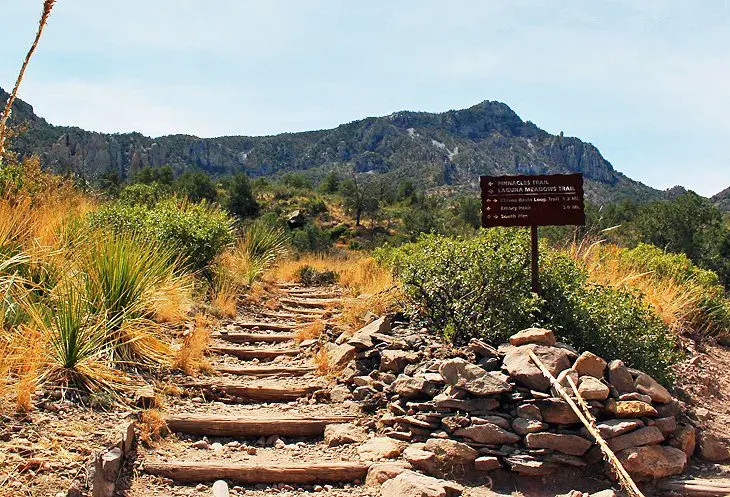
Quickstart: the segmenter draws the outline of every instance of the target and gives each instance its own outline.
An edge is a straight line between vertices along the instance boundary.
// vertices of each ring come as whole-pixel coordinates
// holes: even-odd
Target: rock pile
[[[521,474],[542,475],[553,472],[561,466],[585,467],[594,464],[603,464],[600,450],[568,404],[560,398],[527,353],[531,349],[558,380],[569,389],[567,378],[571,377],[597,420],[597,428],[630,473],[639,480],[664,477],[682,472],[695,448],[695,430],[691,425],[679,423],[680,405],[665,388],[647,374],[627,367],[619,360],[609,362],[589,352],[581,353],[556,341],[553,331],[535,328],[520,331],[496,349],[480,340],[472,340],[467,348],[448,350],[424,333],[391,326],[387,318],[380,318],[349,338],[341,337],[330,352],[344,369],[341,381],[349,388],[344,392],[380,414],[378,426],[383,436],[409,443],[402,454],[413,467],[437,478],[458,477],[473,471],[488,471],[501,467]]]

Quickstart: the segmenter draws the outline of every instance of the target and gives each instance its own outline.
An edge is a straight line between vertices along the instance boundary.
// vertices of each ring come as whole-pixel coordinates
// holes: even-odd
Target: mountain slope
[[[58,171],[72,171],[90,180],[107,171],[115,171],[125,178],[142,167],[169,164],[178,172],[189,168],[199,168],[216,175],[245,171],[250,177],[305,170],[316,176],[334,169],[346,174],[353,168],[360,173],[378,173],[387,175],[393,179],[408,178],[425,188],[449,186],[477,189],[479,174],[536,174],[581,172],[585,175],[587,198],[602,202],[623,198],[646,199],[661,198],[663,193],[633,180],[616,171],[594,146],[577,138],[551,135],[530,122],[525,122],[506,105],[495,101],[486,101],[464,110],[454,110],[442,113],[399,112],[383,117],[372,117],[341,125],[334,129],[256,137],[234,136],[205,139],[187,135],[172,135],[152,139],[138,133],[116,134],[95,133],[72,127],[53,126],[34,114],[31,105],[16,100],[14,121],[28,123],[28,131],[15,139],[11,146],[22,155],[39,154],[46,166]],[[0,88],[0,102],[7,96]]]
[[[719,209],[724,212],[730,213],[730,186],[722,191],[710,198],[710,201]]]

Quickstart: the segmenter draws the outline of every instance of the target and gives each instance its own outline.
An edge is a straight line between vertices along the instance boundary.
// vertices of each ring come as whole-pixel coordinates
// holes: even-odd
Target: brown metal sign
[[[585,225],[585,218],[582,174],[556,174],[552,175],[528,175],[480,176],[480,182],[482,197],[482,227],[513,226],[583,225]]]

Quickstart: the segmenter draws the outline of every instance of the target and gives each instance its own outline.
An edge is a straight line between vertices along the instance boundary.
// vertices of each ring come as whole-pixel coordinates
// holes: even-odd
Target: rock
[[[609,400],[605,408],[610,412],[614,413],[617,418],[657,417],[658,413],[650,404],[639,401],[615,401]]]
[[[470,423],[470,418],[463,416],[456,415],[454,416],[448,416],[441,419],[441,422],[447,431],[452,432],[460,428],[467,427]]]
[[[619,394],[618,400],[636,400],[648,403],[651,403],[652,401],[651,397],[637,392],[633,392],[631,393]]]
[[[495,470],[501,468],[501,464],[498,458],[493,456],[483,456],[477,458],[474,462],[475,471],[480,472],[486,472]]]
[[[331,401],[337,403],[343,402],[347,400],[351,400],[353,396],[349,389],[344,385],[339,384],[331,388],[329,393]]]
[[[545,432],[541,433],[531,433],[526,435],[525,440],[526,446],[531,449],[538,449],[542,448],[556,450],[570,455],[581,456],[592,446],[592,442],[582,437],[575,435],[548,433]]]
[[[497,358],[498,354],[497,349],[478,339],[474,338],[469,341],[468,348],[478,356],[485,358]]]
[[[700,457],[708,461],[715,462],[722,462],[730,460],[730,449],[715,435],[706,431],[701,431],[697,437],[697,443]]]
[[[539,345],[522,345],[509,350],[504,359],[504,366],[512,378],[531,389],[531,390],[546,391],[551,387],[548,379],[544,377],[541,371],[528,355],[527,351],[531,349],[540,360],[542,361],[553,376],[557,376],[560,372],[570,367],[570,361],[567,354],[564,350],[558,348]]]
[[[405,448],[407,444],[401,441],[395,440],[389,437],[374,437],[358,447],[357,451],[361,459],[366,460],[370,460],[389,459],[399,457]]]
[[[324,435],[324,439],[327,445],[330,447],[354,443],[364,442],[368,438],[365,430],[361,427],[350,424],[329,424],[325,426]]]
[[[568,378],[570,378],[577,387],[579,383],[580,378],[577,372],[571,368],[572,369],[567,369],[560,372],[556,379],[558,383],[568,392],[572,392],[573,391]],[[554,396],[559,396],[559,394],[554,387],[550,389]]]
[[[221,480],[214,481],[212,488],[212,497],[229,497],[229,489],[228,485],[225,481]]]
[[[542,421],[542,415],[540,409],[536,405],[532,404],[521,404],[517,409],[517,416],[522,418]]]
[[[635,479],[639,481],[665,477],[679,474],[683,472],[687,462],[687,457],[684,452],[674,447],[658,445],[648,445],[650,446],[635,447],[624,450],[616,454],[619,460],[629,474]]]
[[[439,372],[447,384],[464,390],[477,396],[482,396],[495,395],[511,391],[512,387],[507,382],[505,376],[498,373],[488,372],[482,368],[468,362],[461,358],[455,358],[443,361],[439,367]]]
[[[427,440],[424,446],[425,451],[433,453],[436,459],[435,471],[432,470],[432,475],[440,477],[462,477],[471,473],[473,469],[474,463],[479,454],[476,450],[463,443],[448,439],[440,439],[432,438]]]
[[[613,489],[609,488],[610,489],[606,489],[596,492],[591,492],[589,496],[590,497],[617,497],[616,493]]]
[[[519,346],[527,344],[535,344],[549,346],[555,345],[556,341],[553,331],[541,328],[528,328],[517,333],[511,336],[509,339],[510,344],[514,346]]]
[[[455,431],[453,435],[464,437],[478,443],[491,444],[508,444],[515,443],[520,440],[519,436],[500,427],[491,423],[469,426]]]
[[[472,413],[489,411],[498,407],[500,402],[492,398],[482,398],[463,400],[461,399],[447,398],[445,399],[434,399],[435,406],[442,409],[450,409]]]
[[[334,345],[328,342],[328,357],[330,368],[338,371],[343,369],[347,366],[349,362],[353,360],[357,354],[357,349],[348,343],[344,343],[340,345]]]
[[[665,437],[675,432],[677,428],[676,418],[673,415],[668,417],[658,418],[654,420],[654,424],[662,433]]]
[[[611,438],[607,442],[609,446],[614,452],[618,452],[628,448],[641,446],[658,444],[664,441],[664,437],[659,429],[654,426],[647,426],[631,432]]]
[[[596,427],[599,431],[600,435],[605,439],[609,439],[643,427],[644,423],[638,419],[614,419],[610,420],[597,422]]]
[[[620,394],[634,392],[635,388],[633,379],[629,371],[625,366],[621,360],[613,360],[608,365],[609,374],[608,374],[609,382]]]
[[[369,349],[374,346],[373,335],[386,334],[391,331],[391,321],[388,316],[384,316],[368,324],[359,330],[348,340],[348,344],[361,351]]]
[[[210,444],[205,440],[199,440],[190,445],[192,446],[190,447],[197,449],[206,450],[210,449]]]
[[[406,471],[412,469],[412,465],[403,461],[397,462],[389,462],[374,464],[369,467],[365,482],[366,486],[378,486]]]
[[[287,218],[287,224],[290,229],[295,229],[303,227],[306,223],[306,217],[301,210],[296,210],[291,212]]]
[[[151,409],[157,407],[157,400],[155,396],[154,388],[149,385],[140,388],[135,391],[135,405],[140,408],[145,409]]]
[[[539,420],[533,419],[519,418],[515,418],[511,424],[512,428],[517,434],[521,435],[525,435],[529,433],[534,433],[542,431],[548,428],[548,425]]]
[[[393,383],[391,386],[392,390],[400,396],[405,399],[431,398],[437,392],[437,388],[434,384],[429,382],[424,377],[412,377],[404,375],[400,375]]]
[[[418,354],[411,352],[400,350],[382,350],[381,355],[380,370],[397,374],[402,372],[405,367],[409,364],[417,362],[418,358]]]
[[[577,416],[566,402],[560,399],[552,398],[547,399],[541,399],[535,402],[540,410],[544,421],[548,423],[565,424],[572,424],[580,422],[579,418]]]
[[[681,450],[689,457],[695,452],[696,446],[696,431],[694,427],[687,425],[682,425],[677,428],[669,442],[670,445]]]
[[[439,465],[436,455],[432,452],[424,450],[424,444],[420,443],[407,446],[403,452],[404,459],[418,469],[428,474],[434,474],[439,472]]]
[[[463,488],[458,484],[423,475],[412,471],[403,471],[395,477],[386,481],[381,488],[381,497],[447,497],[458,496],[463,492]]]
[[[223,449],[223,445],[219,442],[215,442],[210,445],[211,450],[212,450],[217,453],[221,452]]]
[[[541,476],[551,474],[557,469],[556,465],[548,462],[518,457],[509,457],[504,459],[511,471],[524,475],[535,476]]]
[[[580,378],[580,383],[578,390],[582,398],[586,400],[598,400],[602,401],[607,399],[610,393],[610,389],[599,380],[592,376],[584,376]]]
[[[603,377],[607,364],[604,359],[590,352],[586,351],[579,356],[572,368],[581,376],[591,376],[599,379]]]
[[[636,389],[641,393],[651,397],[652,401],[665,404],[672,400],[671,394],[666,389],[647,374],[642,373],[638,375],[634,382]]]
[[[471,420],[471,424],[476,425],[481,425],[490,423],[495,425],[506,430],[510,430],[511,426],[509,420],[503,417],[496,415],[487,415],[483,416],[472,416]]]

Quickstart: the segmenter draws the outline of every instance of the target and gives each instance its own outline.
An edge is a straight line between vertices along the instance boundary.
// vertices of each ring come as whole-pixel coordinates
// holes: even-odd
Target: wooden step
[[[271,348],[251,348],[233,347],[218,346],[207,349],[214,354],[220,354],[231,355],[244,360],[261,359],[270,360],[282,356],[296,356],[300,354],[301,349],[297,348],[279,349]]]
[[[282,298],[278,300],[282,304],[310,308],[328,308],[342,301],[338,298],[334,299],[312,299],[290,298]]]
[[[312,366],[252,366],[230,367],[225,367],[221,366],[216,368],[217,372],[225,374],[261,377],[277,376],[282,377],[301,376],[313,372],[317,369]]]
[[[360,462],[296,463],[275,464],[270,462],[261,464],[250,463],[214,462],[180,462],[150,462],[144,463],[144,471],[150,474],[186,483],[222,480],[248,484],[258,484],[285,483],[304,484],[350,482],[357,480],[363,481],[370,465]]]
[[[338,299],[341,297],[335,293],[323,292],[319,292],[307,290],[297,290],[293,289],[285,292],[286,295],[296,298],[309,298],[332,299]]]
[[[302,321],[310,321],[318,317],[315,315],[305,315],[289,313],[281,313],[273,312],[263,311],[258,313],[260,316],[281,319],[290,319]]]
[[[222,393],[231,396],[240,397],[247,401],[268,402],[286,402],[299,399],[323,388],[322,385],[284,385],[275,383],[259,385],[253,385],[220,381],[218,382],[193,382],[180,384],[182,387],[187,388],[200,389],[217,393]]]
[[[282,305],[281,309],[288,312],[298,314],[301,316],[311,316],[320,317],[325,315],[329,313],[329,311],[303,308],[296,308],[284,305]]]
[[[296,324],[286,323],[257,322],[233,322],[232,325],[239,328],[252,329],[266,330],[277,331],[290,331],[294,330],[297,326]]]
[[[354,416],[329,416],[274,418],[264,418],[258,417],[246,418],[234,416],[194,415],[188,414],[184,415],[171,415],[164,417],[170,431],[198,435],[229,437],[255,437],[277,435],[296,437],[312,437],[322,435],[327,424],[335,424],[350,423],[358,418]]]
[[[276,343],[296,340],[296,335],[292,333],[273,333],[269,334],[263,333],[218,333],[211,336],[225,341],[236,343],[253,343],[257,342]]]

